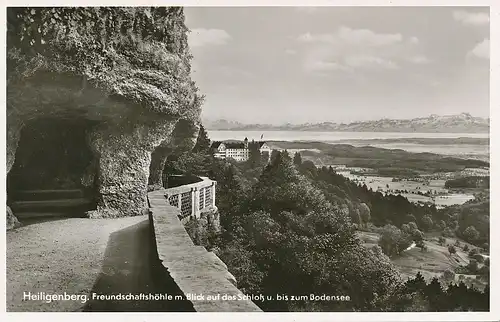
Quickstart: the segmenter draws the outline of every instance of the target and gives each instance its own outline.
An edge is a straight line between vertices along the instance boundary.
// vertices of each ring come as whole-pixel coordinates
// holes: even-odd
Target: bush
[[[441,220],[436,223],[436,228],[440,231],[444,231],[445,228],[446,230],[446,224],[444,220]]]
[[[484,257],[480,254],[475,254],[472,258],[478,262],[479,263],[483,263],[484,261]]]
[[[451,256],[452,255],[456,253],[456,248],[452,245],[448,245],[448,250]]]
[[[416,246],[421,249],[422,252],[429,250],[428,249],[423,240],[420,240],[416,242]]]
[[[209,251],[216,245],[216,241],[219,236],[219,232],[214,229],[207,221],[205,218],[193,218],[185,224],[186,231],[192,240],[195,245],[200,246],[204,246]]]
[[[443,273],[443,279],[446,281],[453,281],[455,278],[455,273],[453,271],[446,269]]]
[[[438,244],[442,246],[444,246],[446,242],[446,239],[442,236],[441,235],[438,239]]]
[[[453,231],[450,227],[446,227],[443,232],[442,235],[445,237],[454,237],[455,235],[455,233]]]
[[[463,232],[463,236],[466,240],[471,242],[476,241],[479,237],[480,234],[474,226],[468,226]]]
[[[381,231],[381,236],[378,242],[384,253],[389,256],[394,256],[399,254],[411,245],[411,237],[396,227],[392,225],[385,225]]]
[[[422,233],[420,230],[416,230],[411,233],[412,237],[415,241],[422,241],[424,237],[423,231]]]
[[[485,277],[489,277],[490,273],[489,267],[487,266],[482,266],[479,270],[478,272],[480,276]]]
[[[425,215],[422,219],[422,227],[424,231],[428,231],[429,230],[433,227],[433,223],[432,219],[429,215]]]
[[[409,222],[408,225],[410,228],[410,232],[413,231],[418,230],[418,227],[416,223],[414,222]]]
[[[475,260],[473,259],[472,258],[467,266],[467,268],[470,274],[476,274],[478,271],[478,262]]]
[[[468,254],[469,257],[472,258],[477,254],[479,254],[479,252],[477,248],[474,248],[470,250]]]
[[[463,247],[463,251],[466,252],[470,251],[469,250],[469,247],[466,243]]]

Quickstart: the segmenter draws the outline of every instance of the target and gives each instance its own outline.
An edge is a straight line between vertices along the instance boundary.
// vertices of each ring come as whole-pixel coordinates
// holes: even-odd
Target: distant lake
[[[264,140],[281,141],[310,141],[331,142],[347,140],[380,139],[411,138],[458,138],[462,137],[477,138],[488,138],[490,133],[411,133],[389,132],[324,132],[302,131],[233,131],[207,130],[211,140],[219,141],[232,139],[237,140],[242,140],[246,137],[250,140],[260,140],[262,134]]]
[[[242,140],[246,137],[250,140],[260,140],[262,134],[263,140],[270,141],[312,141],[336,144],[334,143],[350,144],[356,146],[371,146],[389,149],[401,149],[410,152],[427,152],[466,158],[471,158],[489,161],[489,145],[473,144],[433,144],[397,142],[371,142],[362,140],[407,139],[417,138],[428,139],[478,138],[489,138],[489,133],[412,133],[390,132],[324,132],[302,131],[232,131],[210,130],[208,132],[210,139],[215,141],[232,140]]]

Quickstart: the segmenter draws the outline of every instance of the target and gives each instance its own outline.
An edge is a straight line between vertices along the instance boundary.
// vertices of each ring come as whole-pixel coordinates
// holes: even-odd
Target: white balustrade
[[[179,208],[181,219],[192,217],[199,218],[201,211],[207,208],[215,206],[215,191],[216,183],[217,182],[205,177],[199,177],[203,180],[196,183],[165,189],[165,194],[170,205]]]

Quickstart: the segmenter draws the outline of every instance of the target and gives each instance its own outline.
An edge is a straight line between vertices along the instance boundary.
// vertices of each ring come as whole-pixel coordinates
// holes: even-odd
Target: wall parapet
[[[147,193],[150,207],[150,222],[156,243],[156,247],[159,259],[186,297],[193,294],[202,295],[203,299],[191,301],[196,311],[205,312],[261,312],[260,308],[249,299],[245,299],[245,295],[235,286],[236,282],[231,273],[227,270],[227,266],[213,253],[209,252],[202,246],[195,246],[185,229],[179,218],[180,211],[178,207],[170,205],[166,197],[167,188]],[[208,300],[208,296],[215,298],[219,296],[219,300]],[[223,300],[223,298],[230,298],[235,300]]]
[[[199,218],[202,211],[215,206],[215,190],[217,182],[206,177],[200,177],[201,181],[176,187],[168,188],[162,190],[170,205],[179,209],[179,217],[183,224],[191,218]]]

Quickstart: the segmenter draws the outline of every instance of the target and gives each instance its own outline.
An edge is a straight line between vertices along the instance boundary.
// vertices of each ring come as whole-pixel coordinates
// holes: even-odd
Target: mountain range
[[[489,118],[474,117],[468,113],[460,113],[462,114],[441,116],[433,114],[427,117],[408,119],[393,119],[385,118],[380,120],[345,123],[326,122],[318,123],[313,123],[293,124],[287,123],[282,125],[262,124],[245,124],[238,122],[221,119],[213,121],[204,120],[203,124],[207,130],[245,130],[250,131],[254,130],[277,131],[314,131],[337,132],[399,132],[440,133],[486,133],[490,131]]]

